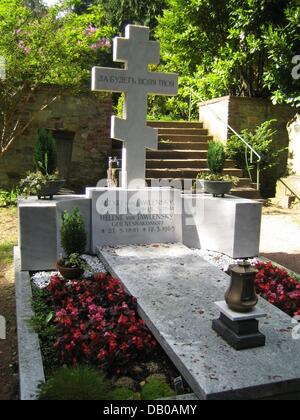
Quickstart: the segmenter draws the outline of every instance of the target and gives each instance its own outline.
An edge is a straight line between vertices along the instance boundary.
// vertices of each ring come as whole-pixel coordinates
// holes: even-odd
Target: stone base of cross
[[[113,44],[113,57],[115,62],[125,63],[125,68],[121,69],[94,67],[92,71],[92,91],[99,91],[125,93],[125,97],[123,113],[123,119],[112,116],[111,137],[123,141],[122,166],[122,187],[127,189],[128,185],[133,188],[145,186],[146,148],[157,149],[158,142],[157,130],[147,126],[147,101],[148,95],[158,95],[173,96],[178,94],[178,74],[171,74],[150,72],[148,68],[149,64],[160,64],[160,42],[149,41],[149,28],[140,26],[128,25],[126,29],[125,38],[115,37]]]

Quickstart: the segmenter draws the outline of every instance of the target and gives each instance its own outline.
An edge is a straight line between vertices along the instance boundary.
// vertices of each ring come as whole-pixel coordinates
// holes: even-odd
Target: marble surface
[[[184,195],[183,229],[183,243],[192,248],[199,248],[219,252],[227,255],[233,258],[249,258],[259,256],[259,247],[261,227],[261,218],[262,204],[255,201],[229,196],[222,198],[215,198],[210,195],[202,194],[200,195]]]
[[[52,270],[56,268],[56,262],[59,258],[62,252],[60,241],[60,235],[61,217],[64,210],[70,211],[75,208],[79,208],[84,218],[88,238],[86,252],[90,251],[91,223],[91,201],[84,196],[78,195],[69,195],[65,196],[57,196],[52,200],[39,200],[35,197],[31,197],[27,199],[20,200],[18,205],[19,219],[19,243],[21,255],[21,271],[35,271]]]
[[[181,207],[181,194],[178,190],[166,189],[114,189],[110,190],[106,189],[89,189],[88,196],[92,197],[92,251],[95,253],[98,246],[115,245],[142,244],[178,242],[182,242]]]
[[[18,247],[15,247],[14,252],[15,276],[16,300],[17,329],[18,331],[18,351],[20,390],[20,400],[36,400],[38,388],[39,384],[45,381],[43,365],[38,334],[34,332],[28,321],[33,315],[33,311],[31,306],[32,294],[30,276],[28,272],[22,272],[20,264],[20,251]]]
[[[149,72],[149,64],[160,64],[160,42],[149,40],[149,28],[140,26],[128,25],[125,31],[125,37],[116,37],[113,42],[113,61],[126,64],[124,69],[94,67],[92,71],[92,91],[125,92],[125,97],[123,115],[123,119],[113,116],[111,127],[111,137],[123,141],[122,168],[122,187],[145,187],[145,148],[157,149],[158,141],[158,134],[157,130],[147,126],[147,99],[149,94],[171,96],[178,95],[178,74],[172,74]]]
[[[199,399],[213,400],[218,399],[276,399],[287,398],[291,395],[300,397],[300,341],[292,339],[292,319],[264,300],[260,300],[259,307],[268,314],[260,323],[260,329],[267,339],[266,347],[237,352],[212,330],[212,320],[218,317],[219,311],[213,302],[222,300],[231,278],[182,245],[162,245],[134,247],[111,247],[99,249],[99,256],[108,270],[122,281],[129,293],[137,297],[139,312],[156,338],[189,384]]]
[[[218,301],[220,302],[215,302],[216,307],[220,310],[220,312],[232,321],[235,322],[241,321],[254,320],[264,318],[267,316],[266,312],[257,307],[254,308],[251,312],[245,313],[241,313],[235,312],[229,308],[226,302],[224,301]]]

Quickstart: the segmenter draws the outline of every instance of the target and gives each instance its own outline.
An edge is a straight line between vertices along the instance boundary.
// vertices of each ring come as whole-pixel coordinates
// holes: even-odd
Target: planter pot
[[[233,182],[221,181],[216,181],[200,180],[200,183],[205,193],[211,194],[215,197],[219,197],[219,196],[223,197],[227,194],[229,194],[233,186]]]
[[[45,200],[48,196],[50,200],[52,200],[54,195],[57,195],[60,189],[61,189],[65,182],[65,180],[56,180],[52,181],[48,181],[40,190],[37,195],[40,200],[43,197]]]
[[[80,268],[70,268],[66,267],[63,265],[61,260],[57,262],[57,268],[61,275],[65,278],[69,280],[75,280],[81,278],[81,277],[84,273],[84,270]]]

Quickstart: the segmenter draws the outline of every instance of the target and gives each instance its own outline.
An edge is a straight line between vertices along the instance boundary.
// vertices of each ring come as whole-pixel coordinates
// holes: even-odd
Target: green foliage
[[[239,178],[225,174],[217,174],[204,172],[200,172],[197,177],[197,179],[202,180],[217,182],[223,181],[224,182],[229,182],[233,184],[234,185],[238,185],[239,181]]]
[[[40,386],[38,397],[39,400],[67,400],[96,401],[108,399],[110,390],[109,384],[103,374],[86,366],[80,366],[76,367],[64,367],[60,369],[44,384]]]
[[[123,33],[124,29],[127,24],[137,24],[150,27],[151,32],[157,25],[157,17],[161,15],[166,4],[166,0],[99,0],[99,4],[104,8],[107,24],[117,29],[119,33]],[[83,0],[83,4],[87,0]]]
[[[256,150],[261,157],[260,167],[261,171],[261,192],[263,197],[266,198],[273,197],[275,193],[275,189],[276,181],[281,177],[285,175],[285,171],[281,169],[287,165],[280,162],[284,162],[287,149],[279,146],[275,143],[274,137],[277,131],[271,127],[277,120],[269,120],[257,127],[253,132],[247,129],[246,129],[241,132],[241,136]],[[250,164],[249,153],[247,153],[248,159],[246,161],[245,144],[235,135],[228,140],[227,147],[227,151],[228,157],[235,160],[239,168],[250,171],[253,180],[256,181],[256,163]],[[254,162],[257,162],[257,160],[254,155]]]
[[[32,307],[35,315],[30,320],[30,325],[39,336],[45,372],[47,377],[53,373],[59,366],[58,354],[54,346],[56,339],[56,328],[53,322],[54,318],[54,314],[49,309],[47,303],[47,299],[49,295],[46,290],[41,290],[33,286],[33,292]]]
[[[141,396],[143,400],[155,400],[161,398],[165,398],[169,397],[176,396],[175,390],[174,392],[169,385],[157,379],[153,378],[146,383],[141,392]]]
[[[109,399],[112,400],[120,400],[118,401],[127,400],[139,400],[140,398],[139,394],[135,393],[134,394],[131,390],[124,388],[116,388],[109,392]]]
[[[5,207],[15,207],[17,204],[18,197],[20,194],[20,189],[18,188],[8,191],[4,190],[0,190],[0,208]]]
[[[74,253],[72,254],[71,254],[66,258],[61,261],[62,264],[63,262],[63,266],[69,268],[76,268],[85,270],[88,268],[88,264],[80,257],[80,254]]]
[[[223,144],[224,143],[211,141],[208,146],[208,166],[211,172],[212,173],[217,175],[222,173],[224,169],[226,158],[225,148]]]
[[[36,172],[28,172],[26,178],[21,181],[20,184],[20,191],[23,196],[27,197],[30,195],[38,195],[41,190],[49,181],[53,181],[58,180],[58,172],[53,173],[55,174],[50,175],[46,173],[45,175],[42,171],[38,171]]]
[[[163,66],[166,70],[177,71],[182,76],[181,84],[187,88],[192,88],[198,96],[193,98],[195,105],[199,98],[205,100],[229,94],[238,96],[269,97],[276,103],[285,101],[294,105],[299,104],[299,82],[291,77],[293,65],[292,58],[298,54],[300,5],[299,0],[168,0],[168,5],[162,17],[158,17],[159,24],[156,31],[157,38],[161,41]],[[181,110],[181,118],[187,115],[186,101],[188,96],[181,87],[177,108]],[[165,99],[164,104],[168,103],[170,99]]]
[[[69,256],[72,254],[82,254],[84,253],[87,241],[87,236],[83,219],[78,207],[72,211],[74,212],[70,212],[65,211],[62,217],[61,236],[61,243],[64,250],[67,256]]]
[[[6,59],[6,80],[0,79],[0,157],[11,145],[31,124],[38,114],[28,115],[28,119],[20,119],[19,109],[29,103],[37,89],[44,85],[55,85],[60,91],[49,100],[40,104],[40,112],[45,111],[54,101],[59,101],[60,95],[68,88],[76,92],[80,90],[89,89],[91,69],[92,65],[109,65],[111,61],[111,40],[115,33],[113,28],[106,25],[104,12],[101,6],[97,4],[91,6],[85,14],[79,15],[73,12],[69,1],[64,1],[42,12],[36,12],[35,8],[26,7],[23,0],[0,0],[0,55]]]
[[[38,137],[35,145],[34,154],[34,158],[36,169],[41,171],[45,176],[46,174],[53,175],[57,168],[57,153],[55,141],[50,131],[45,129],[40,129],[38,132]]]
[[[276,121],[277,120],[270,120],[263,123],[253,131],[246,129],[241,132],[241,137],[258,152],[262,159],[260,165],[261,170],[265,170],[274,168],[278,164],[278,160],[281,155],[287,149],[279,149],[274,146],[273,138],[277,131],[271,128]],[[247,169],[247,165],[245,155],[245,146],[238,136],[234,135],[230,137],[227,143],[227,153],[229,158],[236,160],[239,168],[243,169]],[[250,166],[252,169],[256,166]]]

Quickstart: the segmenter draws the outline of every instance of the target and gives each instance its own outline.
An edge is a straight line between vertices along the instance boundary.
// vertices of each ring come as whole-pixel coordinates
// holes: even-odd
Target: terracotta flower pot
[[[73,280],[81,278],[81,277],[84,273],[84,269],[78,268],[70,268],[66,267],[63,265],[61,260],[57,262],[57,268],[61,275],[65,278],[69,280]]]

